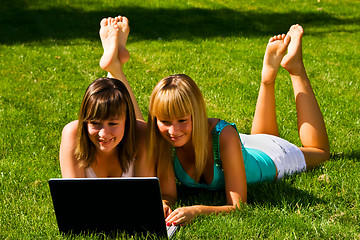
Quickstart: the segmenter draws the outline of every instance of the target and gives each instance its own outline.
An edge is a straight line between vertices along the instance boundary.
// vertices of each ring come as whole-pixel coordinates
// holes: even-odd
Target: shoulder
[[[215,118],[208,118],[209,131],[211,132],[215,127],[221,119]]]
[[[232,123],[230,123],[224,120],[216,118],[209,118],[208,120],[209,126],[209,130],[210,132],[214,130],[216,127],[216,132],[217,130],[218,134],[223,135],[233,134],[235,137],[238,134],[236,125]]]
[[[146,139],[147,123],[145,121],[141,120],[137,119],[139,120],[136,120],[136,134],[137,144],[140,145],[146,145]]]
[[[242,147],[240,137],[236,129],[231,125],[226,125],[222,130],[220,133],[219,140],[219,149],[221,157],[221,161],[224,169],[224,163],[237,162],[242,156]],[[232,165],[230,166],[234,166],[236,165]]]
[[[75,156],[76,140],[77,131],[78,127],[78,120],[69,123],[64,127],[62,133],[62,137],[60,147],[60,151],[59,155],[61,172],[63,178],[85,177],[85,173],[84,168],[78,166],[77,160]]]
[[[66,124],[62,131],[63,138],[65,136],[77,135],[75,134],[77,134],[78,124],[78,120],[76,120],[71,122],[67,124]]]
[[[220,140],[219,138],[220,144],[221,145],[227,145],[227,143],[232,143],[237,142],[240,140],[239,135],[236,129],[231,125],[226,125],[222,130],[220,134]]]
[[[67,148],[68,147],[70,147],[70,149],[73,149],[75,145],[76,141],[78,125],[78,120],[70,122],[66,125],[65,126],[62,131],[61,142],[60,149],[61,151]]]
[[[136,128],[139,129],[145,130],[144,129],[146,130],[147,124],[144,120],[137,119],[136,122]]]
[[[137,135],[141,135],[141,136],[145,134],[146,134],[147,127],[147,123],[145,121],[137,119],[136,122],[136,131]]]

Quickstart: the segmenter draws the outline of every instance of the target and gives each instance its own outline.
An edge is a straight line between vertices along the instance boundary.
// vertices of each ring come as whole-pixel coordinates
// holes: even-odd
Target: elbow
[[[232,211],[236,210],[237,209],[241,209],[246,203],[246,201],[241,200],[237,202],[236,202],[231,205],[229,205],[229,210]]]

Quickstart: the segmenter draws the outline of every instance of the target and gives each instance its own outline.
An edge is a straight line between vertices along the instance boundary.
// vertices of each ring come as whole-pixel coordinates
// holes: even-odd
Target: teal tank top
[[[177,178],[180,182],[186,186],[190,187],[194,187],[203,188],[210,190],[219,190],[225,188],[225,184],[224,175],[221,162],[219,144],[219,138],[220,134],[224,127],[229,125],[235,128],[236,132],[237,130],[235,123],[229,123],[223,120],[220,120],[215,127],[212,132],[212,139],[214,159],[214,176],[212,181],[210,184],[202,183],[196,183],[185,171],[182,167],[175,153],[174,156],[174,171]],[[263,152],[259,150],[247,148],[241,143],[242,151],[245,167],[247,183],[254,183],[268,181],[273,181],[275,177],[276,173],[276,168],[274,163],[270,157]]]

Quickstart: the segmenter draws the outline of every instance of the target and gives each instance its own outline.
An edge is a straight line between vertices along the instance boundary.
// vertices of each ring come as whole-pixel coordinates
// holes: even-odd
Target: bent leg
[[[108,77],[114,78],[119,80],[124,83],[126,87],[129,92],[134,106],[136,117],[137,119],[144,120],[140,109],[135,96],[129,83],[127,80],[122,68],[123,64],[129,60],[130,56],[128,51],[126,48],[126,43],[128,35],[130,30],[127,18],[119,16],[115,18],[103,18],[100,24],[100,29],[99,33],[104,51],[104,52],[100,60],[100,67],[104,70],[108,72]]]
[[[276,117],[275,92],[275,81],[280,64],[286,52],[290,39],[289,37],[284,34],[272,37],[269,41],[264,57],[262,73],[262,79],[261,83],[256,107],[251,131],[251,134],[268,134],[272,135],[279,136],[278,127]]]
[[[297,122],[299,135],[303,146],[300,148],[304,154],[308,170],[329,159],[330,153],[329,141],[323,117],[314,93],[304,67],[302,56],[302,40],[303,30],[300,25],[293,25],[287,34],[292,38],[288,48],[288,53],[282,60],[281,64],[290,74],[293,86],[294,93],[297,112]]]

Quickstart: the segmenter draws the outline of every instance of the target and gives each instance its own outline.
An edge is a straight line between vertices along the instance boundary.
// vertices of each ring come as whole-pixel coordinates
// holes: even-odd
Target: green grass
[[[269,37],[275,34],[286,32],[291,24],[299,23],[305,28],[304,43],[304,62],[324,116],[330,140],[332,157],[330,161],[312,171],[287,178],[281,181],[250,186],[248,192],[249,203],[231,214],[204,216],[200,217],[191,225],[181,229],[175,236],[179,239],[254,239],[261,238],[284,239],[360,239],[359,215],[360,169],[359,157],[360,127],[360,43],[360,5],[358,1],[322,0],[265,1],[205,0],[140,1],[60,0],[53,1],[3,0],[0,6],[0,233],[0,239],[64,239],[58,232],[47,181],[50,177],[60,177],[58,154],[62,127],[70,121],[76,119],[81,100],[87,85],[96,78],[106,75],[97,65],[103,50],[98,36],[99,22],[103,17],[121,14],[129,16],[131,29],[128,45],[132,57],[124,69],[138,99],[142,111],[146,116],[149,96],[153,87],[159,79],[174,73],[185,73],[194,78],[202,90],[207,102],[209,115],[235,122],[241,132],[249,133],[258,91],[263,54]],[[281,69],[277,82],[278,118],[281,136],[300,145],[296,128],[296,116],[292,90],[288,75]],[[179,206],[190,204],[223,204],[225,200],[223,192],[212,193],[180,188]],[[78,239],[90,238],[79,235]]]

